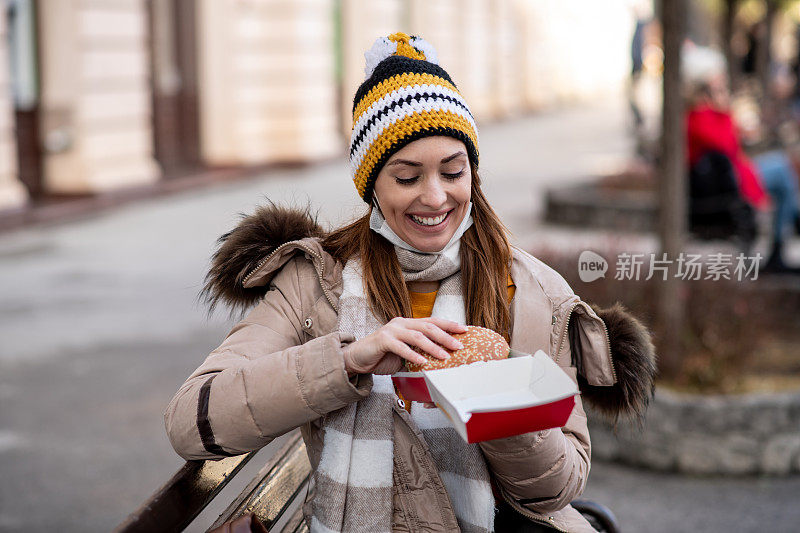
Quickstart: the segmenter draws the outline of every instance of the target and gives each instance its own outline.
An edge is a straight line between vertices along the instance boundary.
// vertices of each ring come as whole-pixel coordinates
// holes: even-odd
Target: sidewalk
[[[318,207],[322,223],[339,224],[364,206],[356,195],[343,159],[301,170],[278,170],[247,182],[239,182],[128,205],[88,220],[51,227],[30,228],[0,235],[0,467],[5,481],[0,486],[0,530],[108,531],[134,509],[182,463],[167,442],[161,417],[164,407],[182,381],[222,339],[232,323],[222,312],[208,319],[196,299],[216,238],[235,224],[239,212],[249,212],[265,199]],[[544,187],[584,178],[620,165],[632,148],[625,131],[626,103],[615,100],[596,105],[547,112],[481,129],[481,166],[487,196],[520,242],[536,237]],[[637,490],[637,486],[655,487],[666,478],[673,488],[684,483],[678,478],[626,470],[621,485],[614,474],[589,479],[589,494],[616,509],[628,531],[648,513],[648,507],[672,505]],[[777,498],[792,500],[800,482],[794,479],[774,484],[767,480],[758,486],[774,487],[751,494],[741,485],[734,500],[724,500],[717,511],[735,517]],[[714,479],[692,492],[697,483],[687,485],[687,498],[681,502],[697,514],[727,481]],[[230,500],[263,461],[255,460],[219,498]],[[648,523],[651,531],[674,531],[676,522]],[[219,504],[202,515],[207,525],[219,510]],[[597,472],[618,472],[614,466]]]

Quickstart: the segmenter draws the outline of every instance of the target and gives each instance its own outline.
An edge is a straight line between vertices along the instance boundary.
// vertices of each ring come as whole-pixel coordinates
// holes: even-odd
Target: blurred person
[[[629,91],[629,101],[636,131],[638,132],[643,125],[644,121],[636,99],[636,94],[639,82],[644,70],[644,59],[645,29],[650,20],[636,17],[634,31],[631,41],[631,73]]]
[[[505,228],[483,194],[478,175],[478,136],[472,114],[447,72],[438,64],[434,48],[422,39],[399,33],[378,39],[367,53],[367,77],[355,94],[350,159],[356,190],[367,206],[367,213],[352,223],[326,234],[307,213],[271,205],[263,207],[222,237],[207,279],[205,294],[212,307],[221,302],[242,310],[253,307],[178,391],[165,412],[167,432],[174,449],[185,459],[217,459],[258,449],[299,426],[314,473],[304,512],[311,531],[545,531],[592,531],[589,523],[568,504],[584,490],[590,466],[590,439],[580,396],[566,427],[478,443],[466,444],[441,410],[399,398],[388,375],[403,370],[406,361],[426,362],[413,346],[443,360],[460,343],[451,335],[465,331],[464,323],[491,328],[510,340],[511,347],[529,353],[544,349],[581,385],[583,396],[612,416],[643,413],[650,395],[655,367],[648,332],[620,307],[596,311],[581,301],[554,270],[509,244]]]
[[[760,42],[764,29],[764,25],[762,20],[751,25],[746,32],[746,48],[744,56],[741,59],[741,71],[745,76],[754,77],[757,73],[757,66]]]
[[[798,206],[798,177],[791,158],[781,150],[768,151],[751,159],[746,155],[741,145],[736,124],[730,111],[730,99],[724,57],[714,50],[702,47],[686,46],[683,56],[683,72],[687,98],[687,156],[690,169],[694,168],[703,160],[725,158],[734,172],[741,196],[754,208],[764,210],[772,208],[774,212],[770,252],[761,272],[784,273],[800,273],[800,268],[786,265],[783,256],[784,244],[788,233],[793,230],[796,220],[800,213]],[[720,164],[715,168],[726,168]]]
[[[794,30],[795,53],[790,63],[790,68],[793,80],[791,87],[791,96],[790,94],[792,114],[796,125],[800,125],[800,23],[796,23]]]
[[[642,106],[642,97],[643,83],[648,66],[646,60],[646,50],[648,42],[648,34],[651,33],[652,16],[645,4],[636,3],[632,5],[631,13],[634,23],[633,33],[631,37],[630,50],[631,69],[629,81],[627,86],[628,102],[632,120],[632,131],[636,141],[636,152],[640,157],[648,158],[652,156],[648,143],[645,118]]]

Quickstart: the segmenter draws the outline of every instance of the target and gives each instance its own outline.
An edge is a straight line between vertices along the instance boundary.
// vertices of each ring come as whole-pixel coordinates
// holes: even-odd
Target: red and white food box
[[[417,372],[399,372],[392,375],[392,380],[395,387],[398,392],[406,401],[421,402],[431,402],[433,401],[428,390],[428,386],[425,380],[425,377],[422,371]]]
[[[401,374],[422,374],[422,381],[416,376],[394,375],[393,379],[399,391],[406,399],[419,398],[413,401],[432,401],[447,414],[464,440],[471,443],[517,435],[529,432],[564,426],[573,409],[578,388],[569,376],[543,351],[537,351],[533,356],[513,351],[508,359],[474,363],[453,368]]]

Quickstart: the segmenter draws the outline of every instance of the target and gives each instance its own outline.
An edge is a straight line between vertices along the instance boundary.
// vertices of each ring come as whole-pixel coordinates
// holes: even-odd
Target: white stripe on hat
[[[356,123],[354,124],[351,137],[353,137],[359,133],[370,119],[385,108],[395,102],[399,102],[410,96],[420,95],[427,92],[433,94],[439,94],[450,97],[467,107],[466,103],[460,94],[442,85],[426,84],[421,85],[407,86],[400,87],[394,90],[375,102],[358,117]],[[403,100],[402,104],[407,104]]]
[[[418,101],[414,100],[410,103],[406,103],[383,116],[375,123],[371,125],[350,158],[352,171],[354,176],[371,146],[387,128],[405,118],[416,113],[435,111],[443,111],[452,113],[463,118],[469,122],[477,137],[477,130],[474,121],[468,112],[459,106],[441,98],[429,97]]]

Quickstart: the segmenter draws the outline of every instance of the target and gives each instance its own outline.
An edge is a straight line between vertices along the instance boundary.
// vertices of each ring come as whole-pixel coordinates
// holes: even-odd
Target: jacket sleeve
[[[350,381],[344,368],[342,349],[353,338],[333,333],[319,337],[302,344],[300,288],[297,261],[291,261],[278,273],[265,297],[248,315],[233,328],[224,341],[186,381],[171,400],[165,412],[165,423],[170,442],[177,453],[187,460],[214,459],[257,450],[284,433],[367,396],[371,388],[370,376],[359,376]]]
[[[586,416],[578,394],[575,407],[565,426],[548,430],[479,443],[495,479],[502,492],[522,505],[537,513],[545,513],[562,509],[582,493],[585,487],[590,467],[590,443]],[[576,381],[576,371],[574,367],[563,368]],[[571,352],[562,355],[567,361],[571,360]]]

